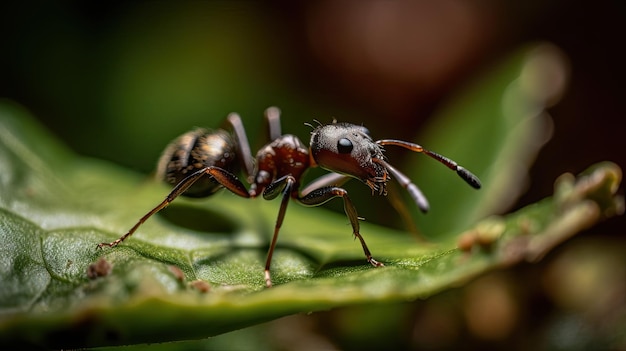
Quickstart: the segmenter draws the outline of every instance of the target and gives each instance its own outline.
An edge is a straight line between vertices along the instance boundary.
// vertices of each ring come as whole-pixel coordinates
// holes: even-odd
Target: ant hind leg
[[[104,242],[97,245],[97,248],[102,248],[105,246],[112,247],[116,246],[129,237],[149,218],[167,206],[190,187],[203,176],[212,176],[223,186],[235,194],[247,198],[250,196],[246,189],[236,176],[229,172],[219,167],[205,167],[193,173],[177,184],[164,200],[146,214],[124,235],[112,242],[108,243]]]

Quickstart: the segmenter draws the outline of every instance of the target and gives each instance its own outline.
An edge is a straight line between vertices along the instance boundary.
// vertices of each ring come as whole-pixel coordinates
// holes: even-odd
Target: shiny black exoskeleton
[[[279,109],[271,107],[264,112],[269,128],[271,141],[259,150],[253,160],[243,124],[238,114],[230,114],[227,119],[232,134],[224,130],[208,131],[200,129],[186,133],[170,144],[164,152],[158,164],[157,176],[175,186],[164,200],[140,219],[128,232],[113,242],[97,244],[100,249],[105,246],[114,247],[134,233],[140,225],[179,196],[205,197],[224,187],[238,196],[253,198],[261,195],[268,201],[281,195],[281,203],[265,265],[265,280],[268,287],[272,285],[270,270],[273,253],[290,198],[306,206],[318,206],[336,197],[342,197],[345,212],[351,224],[353,234],[360,242],[368,262],[376,267],[384,265],[373,258],[360,232],[359,218],[355,207],[346,190],[338,185],[353,177],[366,184],[376,194],[387,195],[386,183],[392,178],[396,179],[408,192],[422,211],[428,211],[428,202],[417,186],[385,160],[383,145],[394,145],[425,154],[435,159],[454,171],[471,186],[477,189],[482,185],[477,177],[451,160],[416,144],[394,139],[373,140],[365,127],[346,123],[319,124],[312,130],[309,148],[295,136],[281,133]],[[321,167],[331,172],[302,187],[301,181],[306,170],[316,166]],[[248,191],[236,175],[242,170],[250,186]]]

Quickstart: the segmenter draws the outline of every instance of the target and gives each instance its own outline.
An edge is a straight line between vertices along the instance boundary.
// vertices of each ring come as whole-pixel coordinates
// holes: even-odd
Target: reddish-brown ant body
[[[478,178],[449,159],[413,143],[392,139],[373,141],[366,127],[345,123],[320,124],[312,129],[309,148],[294,135],[280,133],[280,110],[271,106],[265,113],[271,141],[259,150],[254,161],[251,155],[249,143],[240,117],[233,113],[228,116],[227,121],[234,133],[223,130],[209,131],[199,129],[184,134],[169,145],[164,152],[158,164],[157,175],[175,187],[164,200],[140,219],[125,235],[110,243],[99,243],[98,247],[114,247],[133,234],[142,223],[169,204],[178,196],[206,197],[223,188],[245,198],[252,198],[262,195],[264,199],[270,200],[283,195],[266,261],[264,274],[267,287],[271,287],[270,267],[273,253],[290,197],[306,206],[319,206],[336,197],[343,198],[344,209],[352,227],[353,235],[359,239],[368,262],[377,268],[384,265],[373,258],[360,232],[359,218],[355,207],[346,190],[339,186],[351,178],[359,179],[375,193],[386,195],[386,183],[393,177],[406,189],[422,211],[428,211],[428,202],[416,185],[407,177],[384,160],[383,145],[395,145],[430,156],[458,173],[468,184],[477,189],[481,186]],[[306,170],[317,165],[331,172],[301,189],[301,180]],[[250,185],[249,191],[236,176],[241,167]]]

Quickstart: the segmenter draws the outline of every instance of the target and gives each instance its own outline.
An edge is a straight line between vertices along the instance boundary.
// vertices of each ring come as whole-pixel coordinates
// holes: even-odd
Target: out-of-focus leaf
[[[552,123],[545,109],[558,101],[565,88],[568,75],[567,62],[558,49],[550,44],[535,44],[519,50],[464,88],[446,104],[445,108],[432,117],[432,123],[419,133],[418,143],[453,159],[477,175],[482,181],[483,188],[477,193],[453,174],[448,174],[426,157],[419,157],[407,173],[421,187],[431,203],[431,212],[415,220],[423,235],[434,240],[440,240],[470,225],[484,216],[505,211],[527,186],[527,172],[538,151],[551,135]]]

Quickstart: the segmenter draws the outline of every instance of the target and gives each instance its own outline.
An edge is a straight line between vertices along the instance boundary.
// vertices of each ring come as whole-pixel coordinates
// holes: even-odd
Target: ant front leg
[[[209,166],[201,169],[193,173],[178,183],[162,202],[146,214],[124,235],[112,242],[108,243],[104,242],[97,245],[97,249],[106,246],[111,247],[115,247],[134,233],[139,227],[142,224],[153,215],[169,205],[175,199],[182,194],[198,180],[202,177],[207,176],[211,176],[223,186],[235,194],[246,198],[250,197],[246,189],[236,176],[222,168]]]
[[[384,264],[375,260],[372,256],[370,251],[367,246],[364,239],[360,233],[360,227],[358,215],[355,207],[348,195],[348,193],[345,189],[335,186],[328,186],[312,190],[312,191],[297,198],[298,201],[304,205],[309,206],[319,206],[336,197],[340,197],[343,199],[344,209],[345,212],[350,221],[353,231],[354,236],[359,239],[368,262],[375,267],[379,267],[384,266]]]

